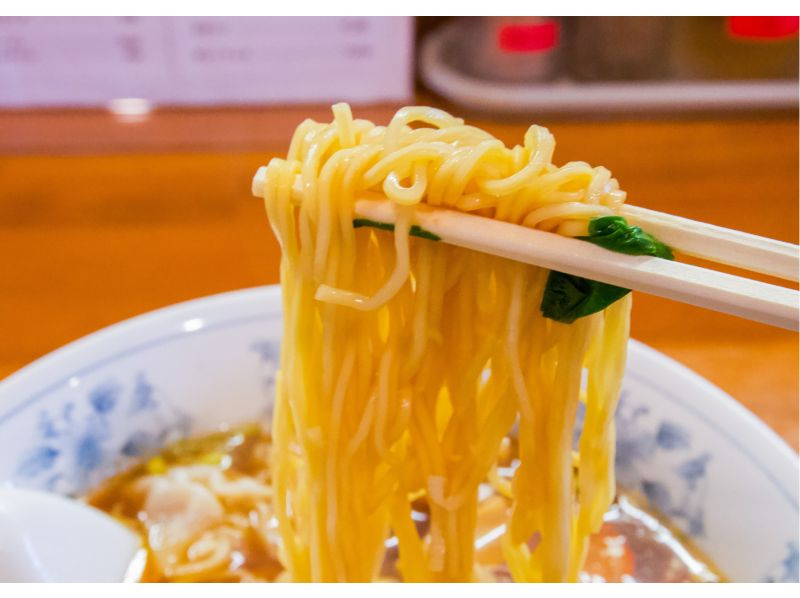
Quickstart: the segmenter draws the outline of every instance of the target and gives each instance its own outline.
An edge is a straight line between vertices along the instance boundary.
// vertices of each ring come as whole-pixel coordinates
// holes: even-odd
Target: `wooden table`
[[[146,311],[211,293],[278,282],[278,251],[260,202],[250,197],[249,184],[252,173],[272,155],[285,151],[292,128],[307,114],[326,118],[324,109],[289,109],[176,112],[159,113],[141,122],[122,122],[105,113],[0,113],[0,378],[79,336]],[[609,167],[628,192],[631,203],[797,243],[798,219],[798,123],[796,115],[642,121],[577,122],[541,120],[557,137],[556,161],[581,160]],[[798,343],[797,334],[637,293],[633,319],[633,336],[686,364],[737,398],[764,420],[794,448],[798,447]],[[508,143],[520,141],[526,126],[521,122],[490,122],[480,117],[473,123],[487,128]],[[358,115],[385,122],[391,110],[381,106],[358,110]]]

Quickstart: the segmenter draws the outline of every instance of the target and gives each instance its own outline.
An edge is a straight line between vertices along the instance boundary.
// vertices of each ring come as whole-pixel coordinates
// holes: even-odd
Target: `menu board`
[[[413,24],[409,17],[0,17],[0,107],[103,106],[119,98],[141,98],[164,105],[210,105],[327,102],[342,100],[358,103],[408,100],[412,94]]]

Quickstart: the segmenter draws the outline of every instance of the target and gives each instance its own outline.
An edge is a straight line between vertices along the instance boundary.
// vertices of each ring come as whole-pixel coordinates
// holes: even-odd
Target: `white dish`
[[[41,359],[0,383],[0,483],[77,495],[172,438],[217,430],[221,424],[234,424],[269,417],[281,334],[279,287],[274,286],[233,292],[184,303],[125,321],[73,343]],[[684,367],[636,341],[631,341],[628,366],[618,416],[617,464],[619,482],[644,493],[734,581],[798,581],[798,457],[770,429],[723,392]]]

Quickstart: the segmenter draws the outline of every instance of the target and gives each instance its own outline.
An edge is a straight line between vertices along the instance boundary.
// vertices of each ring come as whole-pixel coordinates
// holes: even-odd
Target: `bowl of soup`
[[[151,554],[141,580],[210,581],[285,581],[279,538],[270,503],[270,426],[282,335],[280,288],[272,286],[217,295],[159,310],[118,324],[73,343],[37,361],[0,383],[0,483],[76,497],[110,513],[140,532]],[[620,403],[616,413],[616,498],[599,532],[592,537],[582,581],[798,581],[798,456],[770,429],[729,396],[687,368],[636,341],[631,341]],[[507,581],[499,546],[506,500],[493,483],[511,474],[515,461],[514,435],[506,439],[492,479],[482,484],[476,536],[476,560],[482,581]],[[380,578],[396,580],[396,539],[390,534]],[[413,506],[417,531],[424,537],[427,513],[424,502]]]

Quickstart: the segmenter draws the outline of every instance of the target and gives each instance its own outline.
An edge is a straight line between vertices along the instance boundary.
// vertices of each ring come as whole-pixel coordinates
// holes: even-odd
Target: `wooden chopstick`
[[[679,253],[796,282],[800,279],[800,248],[796,245],[681,217],[636,206],[625,204],[622,208],[622,214],[630,224],[639,226]],[[267,168],[261,167],[253,179],[253,194],[260,197]],[[293,184],[298,196],[302,196],[302,184],[299,175]]]
[[[415,210],[415,223],[450,244],[632,289],[791,330],[797,330],[800,313],[800,294],[795,290],[691,265],[647,256],[632,256],[611,251],[584,241],[454,210],[433,209],[421,203]],[[772,244],[787,245],[797,254],[796,246],[715,227],[710,227],[724,232],[716,235],[712,251],[697,252],[707,225],[688,220],[700,240],[689,242],[688,235],[681,237],[676,225],[684,220],[635,207],[630,212],[633,223],[642,223],[643,228],[677,250],[688,246],[687,253],[738,266],[755,265],[755,271],[762,271],[766,255],[774,249]],[[359,217],[383,223],[395,223],[395,205],[387,200],[360,199],[355,203],[355,214]],[[751,237],[761,240],[761,257],[756,259],[741,258],[746,242]],[[264,173],[263,166],[253,179],[253,195],[263,197]],[[726,252],[732,246],[736,247],[736,261],[732,261]],[[653,230],[653,222],[662,222],[660,230]],[[780,272],[788,275],[788,266],[784,264]],[[667,230],[666,238],[660,235]]]
[[[622,209],[622,215],[632,224],[639,226],[679,253],[709,260],[718,263],[732,266],[797,282],[800,272],[800,253],[796,245],[659,212],[635,206],[625,205]]]
[[[415,213],[415,223],[450,244],[644,292],[792,330],[798,330],[799,294],[795,290],[674,261],[644,256],[633,256],[614,252],[584,241],[453,210],[436,210],[420,204]],[[382,222],[394,222],[394,203],[384,200],[358,200],[354,210],[359,217]]]

